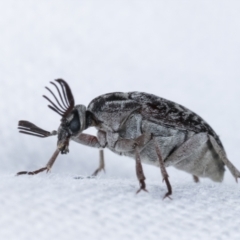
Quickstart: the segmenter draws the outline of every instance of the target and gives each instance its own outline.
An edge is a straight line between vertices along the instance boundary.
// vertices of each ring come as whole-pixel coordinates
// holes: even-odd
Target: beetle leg
[[[221,159],[228,168],[232,174],[235,178],[236,182],[238,182],[238,178],[240,178],[240,173],[236,167],[229,161],[226,155],[222,149],[220,147],[214,138],[210,135],[208,135],[209,138],[212,145],[214,149],[220,157]]]
[[[97,176],[100,171],[103,170],[105,173],[105,169],[104,154],[103,149],[100,149],[99,152],[99,166],[94,172],[92,175],[93,176]]]
[[[116,151],[121,152],[130,152],[134,150],[135,150],[138,145],[138,142],[134,139],[120,139],[116,142],[114,147]]]
[[[48,162],[46,166],[47,170],[48,173],[51,169],[56,159],[60,152],[61,151],[57,148],[54,153],[53,155]]]
[[[105,132],[101,131],[98,131],[98,137],[91,135],[87,134],[83,134],[83,133],[76,137],[72,137],[71,139],[81,144],[96,148],[101,148],[99,151],[99,166],[94,172],[91,176],[97,176],[98,173],[102,170],[106,171],[105,170],[104,155],[103,149],[106,145],[106,136]]]
[[[47,170],[47,167],[45,167],[40,169],[39,169],[35,171],[30,172],[26,171],[22,171],[17,173],[16,176],[28,174],[26,175],[34,175],[44,171]]]
[[[136,158],[135,156],[136,164],[136,171],[137,177],[139,181],[140,185],[140,187],[138,191],[135,193],[137,194],[142,190],[148,192],[146,188],[145,179],[146,179],[144,175],[142,166],[141,162],[140,155],[138,147],[137,147],[135,152]]]
[[[167,197],[171,199],[170,196],[172,193],[172,188],[168,178],[169,178],[168,174],[164,165],[164,164],[161,153],[160,149],[157,143],[156,139],[154,139],[154,142],[157,155],[159,160],[159,166],[160,164],[161,173],[163,178],[163,182],[164,180],[167,186],[168,191],[163,198],[164,200]]]
[[[199,183],[200,180],[199,179],[196,175],[193,175],[193,179],[195,183]]]
[[[96,169],[92,175],[93,176],[97,176],[100,171],[103,170],[105,173],[105,166],[104,157],[104,153],[103,149],[107,144],[106,136],[106,132],[99,130],[97,133],[97,138],[99,143],[101,147],[99,151],[99,167]]]
[[[17,173],[16,175],[18,176],[19,175],[23,175],[25,174],[30,175],[34,175],[39,173],[45,171],[49,172],[51,169],[51,168],[53,165],[60,151],[58,148],[56,150],[48,162],[46,166],[46,167],[38,169],[38,170],[30,172],[26,171],[22,171]]]
[[[139,149],[139,151],[142,151],[147,144],[152,138],[152,134],[145,134],[145,133],[134,139],[120,139],[115,143],[115,147],[114,147],[116,151],[121,152],[129,152],[135,150],[137,146]]]
[[[76,136],[71,137],[71,141],[72,140],[78,143],[88,146],[96,148],[100,148],[101,147],[97,137],[92,135],[81,133],[81,134],[75,137]]]
[[[177,168],[185,171],[199,177],[208,177],[214,181],[219,182],[223,181],[224,169],[224,163],[232,174],[236,180],[240,177],[240,173],[236,167],[229,161],[223,149],[219,145],[216,141],[214,137],[205,133],[199,133],[194,135],[185,142],[166,158],[164,163],[166,167],[173,166]],[[209,143],[212,150],[210,151],[217,155],[216,161],[212,161],[212,158],[205,157],[209,152]]]
[[[136,141],[140,151],[141,151],[146,147],[148,142],[151,140],[152,140],[153,136],[150,132],[150,135],[149,133],[145,133],[141,135],[135,139]]]

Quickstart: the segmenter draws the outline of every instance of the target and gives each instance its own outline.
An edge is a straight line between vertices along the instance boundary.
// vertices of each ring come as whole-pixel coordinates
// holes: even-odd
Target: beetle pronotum
[[[119,92],[115,92],[102,95],[92,100],[88,106],[80,105],[75,105],[74,98],[68,84],[63,79],[57,79],[56,82],[50,82],[56,89],[58,97],[47,86],[46,88],[55,99],[55,103],[47,97],[43,96],[51,103],[48,106],[62,117],[60,126],[57,131],[48,132],[27,121],[19,121],[19,126],[20,132],[44,138],[55,135],[58,136],[57,148],[45,167],[35,171],[31,172],[26,171],[17,173],[17,175],[26,174],[32,175],[46,170],[48,172],[51,168],[59,153],[65,154],[68,153],[69,140],[72,140],[84,145],[100,149],[100,164],[97,170],[93,174],[95,177],[104,167],[104,162],[103,149],[107,148],[120,155],[128,156],[136,160],[136,172],[140,185],[138,192],[142,190],[146,191],[145,178],[142,167],[142,162],[160,167],[161,173],[168,190],[164,197],[169,197],[172,193],[172,189],[166,169],[166,167],[171,166],[189,173],[193,175],[194,181],[198,182],[200,177],[206,177],[218,182],[222,182],[226,165],[236,180],[240,177],[240,173],[232,163],[228,160],[223,146],[219,138],[213,129],[198,115],[186,108],[178,104],[151,94],[140,92],[131,92],[127,93]],[[96,136],[82,133],[86,128],[95,127],[98,131]]]

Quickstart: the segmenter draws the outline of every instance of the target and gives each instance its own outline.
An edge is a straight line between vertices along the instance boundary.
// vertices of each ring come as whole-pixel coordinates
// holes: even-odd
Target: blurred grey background
[[[219,134],[231,161],[240,169],[240,67],[240,1],[98,1],[60,1],[16,1],[0,1],[0,122],[1,144],[0,173],[14,173],[21,170],[34,170],[45,165],[56,147],[56,137],[42,139],[20,134],[17,129],[18,120],[28,120],[47,130],[57,129],[61,118],[47,107],[47,101],[41,97],[48,92],[43,86],[49,86],[49,82],[57,78],[64,78],[71,86],[76,102],[87,105],[94,97],[108,92],[121,91],[145,91],[177,102],[200,114]],[[98,151],[72,142],[70,146],[70,153],[66,156],[60,156],[52,169],[52,173],[89,174],[98,166]],[[135,177],[134,160],[117,156],[105,150],[107,176],[122,177]],[[160,178],[159,170],[153,167],[144,166],[146,178]],[[191,180],[189,175],[170,169],[170,177],[178,182],[178,176]],[[226,181],[234,181],[227,172]],[[96,130],[92,129],[87,132],[94,134]]]

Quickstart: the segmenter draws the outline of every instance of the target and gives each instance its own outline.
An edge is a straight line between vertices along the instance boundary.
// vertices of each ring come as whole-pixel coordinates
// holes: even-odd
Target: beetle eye
[[[73,118],[72,119],[69,123],[69,127],[73,134],[75,134],[80,131],[80,126],[81,128],[80,123],[79,116],[77,112],[72,113],[74,114]]]

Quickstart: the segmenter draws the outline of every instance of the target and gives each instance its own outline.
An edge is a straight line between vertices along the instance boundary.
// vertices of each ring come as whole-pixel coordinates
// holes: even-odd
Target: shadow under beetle
[[[192,174],[195,182],[199,182],[199,177],[206,177],[217,182],[222,182],[226,165],[236,180],[240,177],[240,173],[232,163],[228,160],[223,146],[219,138],[213,129],[198,115],[181,105],[154,95],[142,92],[115,92],[102,95],[92,100],[88,106],[80,105],[75,105],[74,98],[68,84],[63,79],[58,79],[51,83],[56,89],[59,98],[47,86],[46,88],[51,94],[55,100],[55,102],[44,96],[50,103],[48,106],[62,117],[60,126],[57,131],[48,132],[27,121],[19,121],[19,125],[20,132],[43,138],[55,135],[58,137],[57,148],[45,167],[32,172],[25,171],[17,173],[17,175],[26,174],[33,175],[46,170],[48,172],[53,165],[59,153],[65,154],[69,152],[68,148],[70,139],[81,144],[100,149],[100,163],[98,168],[93,174],[94,177],[102,170],[104,170],[104,160],[103,149],[106,148],[117,154],[127,156],[135,159],[136,163],[136,173],[140,184],[140,188],[137,193],[142,190],[146,191],[145,178],[141,162],[160,167],[161,173],[167,187],[167,192],[164,197],[169,197],[172,193],[172,189],[166,169],[166,167],[171,166]],[[86,128],[95,127],[98,131],[96,136],[82,133]]]

